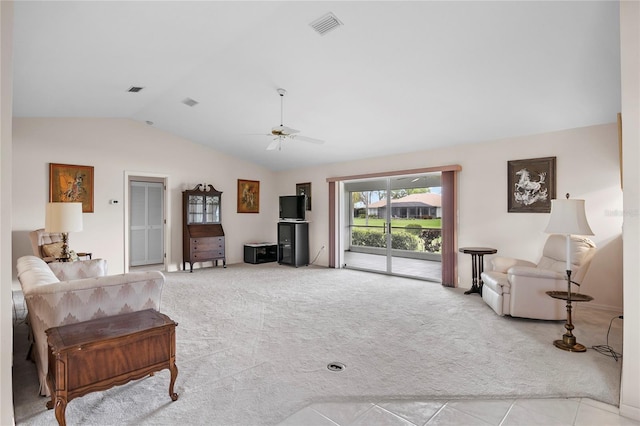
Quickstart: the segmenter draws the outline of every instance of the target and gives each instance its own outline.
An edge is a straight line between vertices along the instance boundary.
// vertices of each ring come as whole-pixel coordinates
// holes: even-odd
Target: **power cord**
[[[600,345],[592,346],[592,349],[603,355],[614,358],[617,362],[619,358],[622,358],[622,354],[615,351],[609,344],[609,334],[611,329],[612,323],[615,319],[623,319],[622,315],[618,316],[614,316],[611,320],[608,328],[606,340],[606,345]]]
[[[323,249],[324,251],[325,246],[323,245],[318,252],[314,258],[310,263],[310,265],[314,264],[317,259],[322,251]]]

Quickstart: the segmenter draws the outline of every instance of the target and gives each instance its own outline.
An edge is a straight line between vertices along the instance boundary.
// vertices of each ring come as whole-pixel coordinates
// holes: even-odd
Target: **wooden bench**
[[[46,331],[49,348],[49,367],[47,381],[51,394],[51,400],[47,402],[47,409],[55,408],[55,416],[60,426],[66,425],[65,412],[66,406],[71,400],[91,392],[105,390],[154,373],[166,368],[170,370],[169,396],[174,401],[178,399],[178,394],[173,391],[178,372],[175,362],[175,327],[178,325],[167,316],[149,308],[149,310],[134,312],[51,328]]]

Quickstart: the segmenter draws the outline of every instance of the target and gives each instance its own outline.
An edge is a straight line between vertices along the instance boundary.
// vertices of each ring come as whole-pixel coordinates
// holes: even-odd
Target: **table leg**
[[[479,254],[478,272],[477,276],[478,280],[478,287],[480,295],[482,295],[483,284],[482,277],[484,261],[483,260],[483,254]]]
[[[586,352],[586,347],[576,341],[576,338],[571,331],[575,328],[572,322],[572,314],[571,316],[572,308],[571,301],[569,298],[566,303],[567,313],[567,320],[564,327],[568,331],[562,336],[562,340],[555,340],[554,343],[555,346],[561,349],[572,352]]]
[[[472,261],[472,287],[463,294],[479,293],[481,292],[480,288],[478,284],[479,277],[478,270],[478,255],[471,253]],[[480,256],[480,260],[483,258]]]
[[[56,419],[58,422],[59,426],[65,426],[66,424],[66,419],[65,414],[67,403],[67,401],[63,398],[58,398],[57,396],[55,406],[55,415]]]
[[[169,369],[170,369],[171,376],[169,388],[169,396],[171,397],[172,401],[176,401],[177,400],[179,396],[178,394],[174,392],[174,386],[178,373],[178,369],[174,362],[172,364]]]

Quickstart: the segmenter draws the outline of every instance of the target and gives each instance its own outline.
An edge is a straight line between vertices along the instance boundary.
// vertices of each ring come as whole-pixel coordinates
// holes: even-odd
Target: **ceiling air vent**
[[[310,25],[315,31],[321,35],[324,35],[330,31],[344,24],[332,13],[330,12],[325,15],[311,23]]]
[[[141,91],[145,87],[135,86],[131,86],[127,91],[132,93],[136,93]]]
[[[184,104],[190,107],[192,107],[196,106],[199,102],[198,102],[193,99],[189,98],[185,98],[182,102]]]

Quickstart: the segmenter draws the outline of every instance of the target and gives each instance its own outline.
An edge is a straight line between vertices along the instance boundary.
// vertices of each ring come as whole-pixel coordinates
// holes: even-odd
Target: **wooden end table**
[[[459,252],[472,255],[472,287],[463,294],[477,293],[482,294],[482,289],[483,283],[481,277],[484,265],[483,258],[484,255],[497,253],[497,249],[485,247],[464,247],[459,249]]]
[[[49,348],[49,357],[47,383],[52,396],[46,405],[49,410],[55,407],[55,416],[60,426],[66,425],[65,411],[67,404],[73,399],[91,392],[105,390],[154,373],[166,368],[170,370],[169,397],[174,401],[178,399],[178,394],[173,391],[178,372],[175,362],[175,327],[178,325],[167,316],[151,309],[50,328],[46,331]]]

